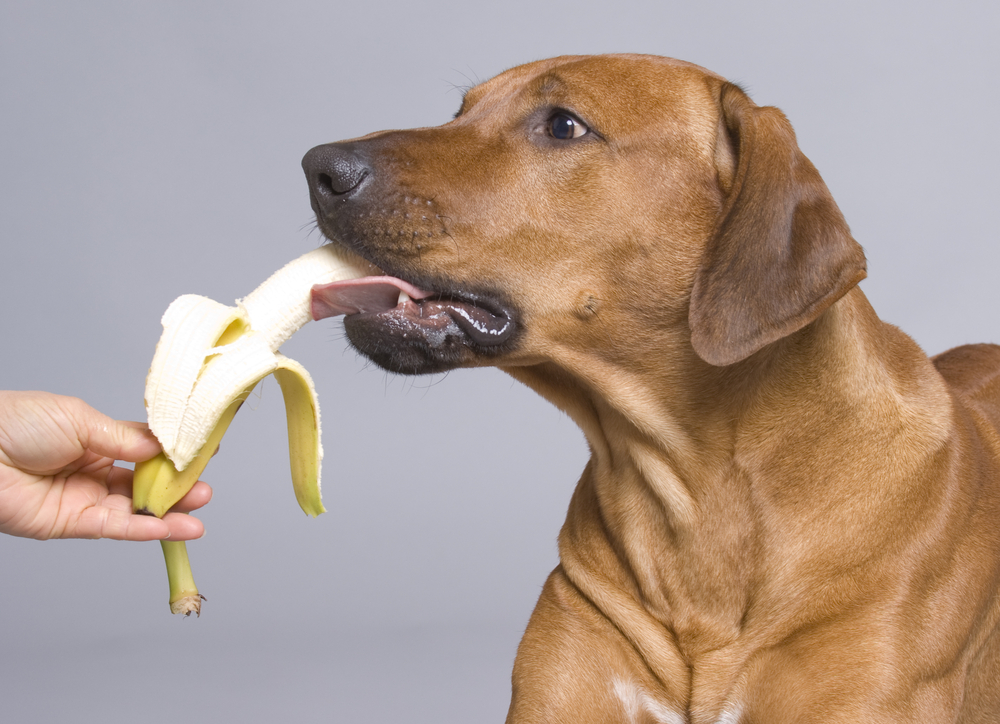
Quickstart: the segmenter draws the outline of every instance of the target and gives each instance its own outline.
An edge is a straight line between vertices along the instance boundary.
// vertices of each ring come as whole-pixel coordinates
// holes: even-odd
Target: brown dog
[[[346,312],[345,327],[353,346],[390,371],[420,373],[474,365],[496,365],[567,411],[585,432],[593,455],[573,497],[560,540],[561,565],[549,577],[516,657],[509,722],[760,724],[816,722],[1000,722],[1000,406],[1000,346],[959,347],[931,361],[905,334],[879,320],[856,285],[865,275],[864,256],[815,168],[798,149],[792,129],[778,109],[755,106],[740,89],[696,65],[650,56],[561,57],[516,68],[468,91],[456,119],[438,128],[386,132],[314,149],[303,160],[320,229],[335,243],[351,249],[389,276],[314,292],[319,315]]]

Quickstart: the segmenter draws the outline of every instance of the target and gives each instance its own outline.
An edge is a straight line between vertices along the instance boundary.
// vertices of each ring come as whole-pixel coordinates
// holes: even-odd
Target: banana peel
[[[148,461],[136,464],[133,482],[133,511],[161,518],[192,488],[213,456],[242,402],[263,378],[273,373],[282,391],[286,409],[291,477],[296,499],[305,514],[315,517],[324,512],[320,487],[322,455],[319,403],[311,377],[302,365],[278,353],[278,348],[311,318],[310,293],[313,286],[366,276],[372,268],[348,253],[326,245],[301,256],[273,274],[252,293],[231,307],[198,295],[181,295],[169,306],[162,319],[163,330],[147,375],[145,400],[149,425],[164,451]],[[202,597],[194,582],[185,542],[161,541],[170,587],[170,606],[172,613],[200,615]]]

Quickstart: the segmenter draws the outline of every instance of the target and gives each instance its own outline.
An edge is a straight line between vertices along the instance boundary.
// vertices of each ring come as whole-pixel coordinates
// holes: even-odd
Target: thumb
[[[118,460],[137,462],[152,458],[161,451],[160,445],[153,434],[144,423],[115,420],[78,400],[78,407],[73,412],[73,419],[76,424],[79,438],[86,448],[97,454]]]

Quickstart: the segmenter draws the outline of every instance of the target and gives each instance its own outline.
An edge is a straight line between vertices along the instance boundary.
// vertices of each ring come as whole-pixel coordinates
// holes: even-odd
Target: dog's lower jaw
[[[344,324],[348,340],[355,349],[386,371],[409,375],[435,374],[462,367],[493,365],[517,346],[518,329],[515,321],[508,316],[503,338],[495,344],[481,343],[476,332],[470,333],[465,325],[457,323],[452,316],[442,311],[414,322],[401,309],[378,314],[356,314],[345,317]]]
[[[344,323],[347,338],[355,349],[384,370],[398,374],[415,375],[440,373],[462,366],[470,355],[468,348],[458,341],[459,331],[453,322],[445,322],[431,333],[419,334],[384,319],[375,319],[375,315],[357,314],[345,318]]]

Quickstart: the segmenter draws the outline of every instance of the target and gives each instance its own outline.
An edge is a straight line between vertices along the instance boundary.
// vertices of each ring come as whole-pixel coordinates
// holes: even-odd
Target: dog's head
[[[688,348],[713,365],[730,365],[810,323],[864,276],[864,257],[816,170],[798,149],[792,129],[779,110],[755,106],[739,88],[692,64],[646,56],[561,57],[514,68],[468,91],[454,120],[439,127],[380,133],[312,149],[303,160],[319,228],[332,242],[349,248],[377,267],[403,295],[373,304],[351,303],[349,289],[331,290],[337,309],[350,311],[344,322],[350,342],[382,367],[414,374],[482,364],[517,366],[571,357],[586,348],[613,355],[624,346],[666,349]]]

